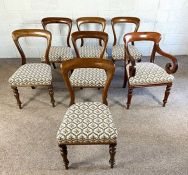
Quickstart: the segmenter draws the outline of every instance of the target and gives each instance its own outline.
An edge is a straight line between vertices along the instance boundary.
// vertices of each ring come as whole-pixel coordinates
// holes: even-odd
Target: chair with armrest
[[[124,38],[126,57],[125,55],[126,61],[126,75],[128,82],[128,90],[127,105],[127,109],[129,109],[131,103],[132,93],[134,88],[148,87],[155,86],[166,86],[166,89],[163,101],[163,107],[165,107],[170,91],[173,82],[174,76],[171,74],[173,74],[177,71],[178,67],[177,59],[171,55],[162,51],[159,45],[161,38],[161,34],[156,32],[132,32],[134,33],[125,34]],[[128,48],[130,42],[138,42],[140,41],[150,41],[154,42],[154,44],[150,60],[150,62],[136,62],[134,58],[131,55]],[[161,67],[154,63],[156,52],[165,58],[171,59],[172,63],[167,63],[165,67],[165,70]]]

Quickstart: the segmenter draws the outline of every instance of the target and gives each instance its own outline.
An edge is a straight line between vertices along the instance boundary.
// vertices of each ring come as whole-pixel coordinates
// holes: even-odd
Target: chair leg
[[[126,64],[124,66],[124,77],[123,88],[126,88],[127,81],[127,77]]]
[[[19,109],[22,109],[21,104],[22,104],[19,97],[19,93],[17,87],[13,86],[10,87],[14,90],[13,91],[14,95],[17,101],[17,103],[19,107]]]
[[[69,163],[69,161],[67,157],[68,151],[67,150],[67,146],[65,145],[59,145],[61,154],[63,158],[65,169],[66,169],[70,168],[68,167]]]
[[[127,109],[129,109],[131,102],[133,89],[132,87],[128,87],[128,91],[127,102]]]
[[[56,67],[55,63],[52,63],[54,69],[56,69]]]
[[[115,164],[115,159],[116,149],[116,145],[118,144],[114,143],[116,144],[110,144],[109,146],[110,160],[109,161],[111,168],[113,168]]]
[[[172,84],[168,84],[166,88],[163,102],[163,106],[164,108],[166,104],[169,96]]]
[[[52,106],[55,107],[55,102],[54,97],[53,86],[51,85],[49,86],[48,87],[49,93],[51,100]]]

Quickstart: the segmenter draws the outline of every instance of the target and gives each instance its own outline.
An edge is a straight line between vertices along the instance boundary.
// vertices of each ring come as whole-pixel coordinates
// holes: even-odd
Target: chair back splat
[[[139,28],[140,24],[140,19],[136,17],[114,17],[113,19],[112,17],[111,23],[114,36],[114,41],[113,46],[117,44],[117,38],[115,30],[115,25],[118,24],[123,23],[128,24],[126,23],[135,24],[135,27],[134,32],[137,32]],[[134,45],[134,41],[132,44]]]
[[[77,57],[80,58],[80,55],[79,50],[77,46],[76,42],[78,39],[82,39],[81,40],[85,38],[94,38],[102,40],[104,43],[104,47],[103,45],[102,51],[100,55],[100,58],[103,58],[105,53],[108,41],[108,34],[104,32],[98,31],[79,31],[72,33],[72,41],[76,54]]]
[[[45,30],[47,30],[47,25],[50,24],[64,24],[68,26],[69,30],[68,29],[67,42],[67,46],[70,47],[70,41],[69,43],[70,37],[72,26],[72,20],[70,18],[56,17],[45,17],[47,18],[43,18],[41,21],[42,25]]]
[[[45,53],[45,61],[47,64],[51,64],[49,62],[49,53],[51,45],[52,36],[50,32],[42,29],[19,29],[21,30],[16,30],[12,32],[12,37],[15,44],[21,56],[22,61],[22,65],[26,64],[26,57],[22,48],[19,42],[19,38],[26,37],[42,37],[47,39],[47,47]]]
[[[81,17],[77,19],[76,22],[78,30],[79,31],[81,31],[81,25],[88,24],[97,24],[101,25],[102,29],[100,30],[104,32],[106,25],[106,20],[104,18],[98,17]],[[85,40],[81,39],[81,48],[84,44],[84,41]],[[99,41],[99,45],[102,46],[102,43],[100,39]]]
[[[101,59],[91,58],[76,58],[78,59],[69,60],[60,65],[62,75],[69,91],[71,99],[70,104],[71,105],[75,103],[75,97],[74,90],[71,84],[69,77],[69,72],[74,69],[83,68],[96,68],[103,69],[106,71],[107,77],[106,83],[103,90],[102,97],[102,103],[108,105],[107,100],[107,95],[109,87],[114,75],[115,67],[112,61],[110,60]]]

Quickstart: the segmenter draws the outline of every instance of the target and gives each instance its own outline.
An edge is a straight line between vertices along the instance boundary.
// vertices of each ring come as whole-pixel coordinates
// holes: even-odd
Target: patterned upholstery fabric
[[[129,81],[130,85],[145,85],[154,84],[169,83],[173,81],[174,77],[166,72],[164,69],[157,65],[153,63],[144,62],[142,63],[137,63],[136,66],[136,75],[134,77],[130,77]],[[128,67],[127,68],[128,70]]]
[[[70,47],[62,46],[53,46],[50,48],[49,57],[49,61],[52,62],[65,61],[73,58],[73,56],[72,49]],[[45,61],[45,57],[43,56],[41,59],[42,63],[43,62]]]
[[[102,53],[102,51],[103,47],[99,46],[85,45],[79,48],[80,57],[83,58],[99,58],[101,53]],[[108,55],[105,51],[104,58],[108,58]]]
[[[107,77],[106,73],[103,69],[93,68],[78,68],[80,69],[75,69],[71,75],[70,78],[71,83],[73,87],[104,87],[104,86],[106,82]]]
[[[27,64],[23,65],[9,78],[9,82],[11,85],[18,86],[25,86],[46,85],[50,85],[52,81],[52,76],[51,67],[48,65],[44,63],[30,63],[32,64]]]
[[[121,45],[117,45],[113,46],[112,51],[112,58],[115,60],[123,60],[124,58],[124,46],[123,44]],[[132,55],[135,60],[140,60],[142,56],[142,55],[138,49],[134,46],[133,45],[129,45],[129,49],[130,55]]]
[[[65,144],[69,144],[98,143],[112,143],[116,142],[117,135],[117,131],[113,123],[112,117],[109,108],[105,105],[99,102],[80,102],[70,106],[65,115],[59,129],[57,133],[57,137],[58,143]]]

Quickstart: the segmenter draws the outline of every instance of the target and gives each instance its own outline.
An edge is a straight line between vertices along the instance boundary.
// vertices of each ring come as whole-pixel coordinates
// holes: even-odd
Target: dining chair
[[[111,19],[111,23],[114,37],[114,40],[112,50],[112,59],[114,62],[117,61],[124,61],[125,57],[124,51],[124,44],[119,44],[117,41],[117,35],[116,26],[119,24],[134,24],[134,32],[137,32],[139,28],[140,24],[140,19],[136,17],[115,17]],[[129,46],[129,51],[132,56],[135,60],[139,62],[141,61],[142,54],[135,46],[133,41]],[[124,77],[123,88],[125,88],[126,71],[125,66],[126,68],[125,62],[124,64]],[[123,42],[123,37],[122,40]]]
[[[97,28],[98,29],[91,29],[94,31],[100,31],[104,32],[106,25],[106,20],[104,18],[98,17],[81,17],[77,19],[76,18],[76,22],[78,31],[83,31],[82,28],[83,26],[88,25],[97,24],[99,25],[101,29]],[[81,58],[85,58],[92,57],[90,58],[98,57],[99,53],[103,48],[102,43],[102,42],[99,38],[99,45],[88,44],[84,44],[84,39],[81,39],[81,44],[79,50]],[[108,58],[108,55],[105,49],[104,56],[106,58]],[[88,31],[90,29],[84,29],[84,31]]]
[[[73,57],[72,48],[71,50],[70,41],[70,37],[72,26],[72,20],[70,18],[58,17],[45,17],[47,18],[43,18],[41,21],[43,28],[43,29],[47,30],[48,26],[51,25],[55,25],[57,24],[64,25],[68,26],[68,32],[66,36],[66,41],[67,39],[66,45],[58,46],[51,46],[49,54],[49,60],[51,64],[52,62],[53,67],[56,68],[55,63],[60,63],[66,60],[72,59]],[[43,56],[41,59],[42,63],[43,62],[45,61],[45,57]]]
[[[114,64],[111,60],[90,58],[77,58],[75,59],[67,61],[60,65],[62,75],[67,86],[71,98],[70,102],[70,106],[66,112],[60,125],[59,129],[57,133],[57,141],[60,148],[61,154],[62,155],[65,167],[67,170],[69,167],[69,161],[67,157],[68,152],[67,149],[67,145],[109,145],[110,160],[109,162],[112,169],[115,163],[115,157],[117,141],[117,130],[113,122],[112,115],[108,107],[107,98],[108,90],[114,74],[115,68]],[[74,69],[80,69],[82,68],[93,68],[102,69],[106,71],[107,77],[104,88],[102,94],[102,102],[79,102],[75,103],[75,96],[73,87],[69,78],[69,72]]]
[[[96,88],[104,87],[106,79],[106,73],[105,71],[101,69],[91,68],[84,68],[80,69],[77,69],[73,71],[70,77],[70,81],[71,81],[73,87],[81,87],[79,88],[88,87],[92,87]],[[82,58],[82,56],[79,49],[77,45],[77,40],[87,39],[88,38],[93,39],[97,39],[103,41],[103,46],[97,54],[98,55],[94,54],[96,59],[102,59],[104,58],[104,54],[107,46],[108,38],[108,34],[104,32],[98,31],[78,31],[73,33],[72,34],[72,41],[76,55],[78,58]],[[93,53],[88,52],[87,56],[89,57],[87,58],[92,58],[94,55]],[[84,58],[83,61],[84,63]]]
[[[166,89],[163,101],[163,107],[165,107],[173,82],[174,78],[173,74],[177,71],[178,67],[177,59],[173,56],[165,52],[160,48],[159,44],[161,40],[161,34],[156,32],[132,32],[134,33],[129,33],[124,35],[124,39],[126,56],[126,79],[128,82],[127,108],[128,109],[129,109],[131,102],[133,90],[135,88],[147,87],[158,86],[166,86]],[[141,41],[150,41],[154,43],[151,56],[150,58],[150,62],[136,62],[132,55],[130,54],[129,47],[129,43],[132,42],[138,42]],[[168,63],[165,65],[165,69],[164,69],[156,64],[155,63],[155,56],[157,52],[159,55],[164,56],[161,58],[168,58],[173,63]]]
[[[21,30],[16,30],[12,32],[12,34],[13,40],[21,56],[22,64],[16,71],[8,80],[13,90],[14,95],[17,101],[17,103],[20,109],[22,108],[22,104],[20,100],[19,93],[17,87],[32,87],[33,90],[36,86],[48,87],[49,93],[51,100],[52,105],[54,108],[55,104],[54,95],[52,81],[52,75],[51,68],[49,60],[49,52],[51,44],[51,39],[52,37],[50,32],[45,30],[39,29],[19,29]],[[24,52],[19,42],[19,39],[25,37],[36,37],[45,38],[47,41],[47,46],[45,52],[45,63],[26,63],[26,57]]]

